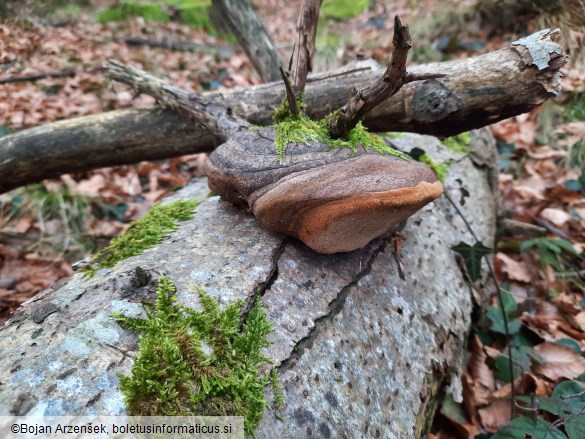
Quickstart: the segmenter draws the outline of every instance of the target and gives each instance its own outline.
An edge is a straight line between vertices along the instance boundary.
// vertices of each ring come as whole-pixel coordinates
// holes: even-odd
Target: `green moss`
[[[471,151],[470,144],[471,140],[469,132],[465,132],[451,137],[445,138],[442,142],[446,148],[454,152],[462,154],[466,154]]]
[[[358,146],[383,154],[392,155],[405,160],[410,160],[406,155],[388,146],[382,138],[374,134],[368,132],[361,122],[357,124],[355,128],[348,133],[347,139],[332,139],[329,135],[327,129],[327,119],[335,116],[335,112],[324,119],[320,121],[313,121],[306,114],[302,113],[298,117],[289,116],[275,125],[276,132],[275,137],[276,150],[282,162],[288,143],[301,143],[308,144],[309,141],[315,141],[327,144],[331,149],[336,148],[350,148],[355,154]],[[281,113],[278,117],[282,117]]]
[[[273,117],[273,121],[275,125],[286,120],[292,118],[292,113],[291,115],[289,104],[287,99],[284,100],[281,106],[275,110]],[[306,109],[306,105],[304,101],[304,91],[297,100],[297,105],[301,113],[305,113]]]
[[[448,166],[446,163],[439,164],[433,161],[430,156],[426,152],[424,154],[418,157],[418,161],[427,165],[434,171],[438,178],[441,183],[444,183],[447,174]]]
[[[116,6],[112,6],[102,11],[97,21],[101,23],[112,21],[124,21],[131,17],[143,17],[146,21],[167,23],[172,19],[188,25],[193,28],[203,29],[213,34],[217,33],[209,17],[209,10],[211,6],[210,0],[165,0],[159,4],[143,3],[128,1],[124,1]]]
[[[384,135],[390,139],[397,139],[402,137],[405,135],[402,133],[390,132],[386,132],[388,133],[384,133],[386,134]]]
[[[360,14],[369,7],[369,0],[324,0],[321,10],[321,15],[326,18],[331,18],[337,20],[343,20],[355,17]]]
[[[284,401],[283,389],[279,382],[279,377],[278,373],[276,369],[272,369],[270,376],[270,380],[274,396],[274,405],[277,409]]]
[[[108,8],[103,11],[98,18],[98,22],[103,23],[111,21],[124,21],[131,17],[143,17],[146,21],[161,22],[165,23],[170,21],[170,14],[164,10],[162,5],[130,2],[123,2],[117,6],[113,6]]]
[[[92,261],[84,271],[86,275],[92,276],[98,268],[113,267],[120,261],[142,253],[146,249],[158,244],[166,236],[178,228],[178,221],[185,221],[192,218],[194,209],[201,201],[178,201],[165,205],[155,205],[141,218],[130,225],[126,232],[112,240],[110,245],[93,257]]]
[[[572,96],[567,102],[565,106],[565,114],[567,118],[570,122],[574,122],[581,121],[585,120],[585,93],[580,93]]]
[[[277,380],[277,376],[268,372],[260,372],[270,361],[259,353],[262,348],[269,345],[266,337],[273,329],[259,301],[252,306],[240,331],[240,318],[245,301],[238,301],[221,310],[215,299],[202,289],[197,289],[203,311],[196,311],[176,303],[176,289],[168,278],[160,276],[154,305],[147,309],[147,318],[130,318],[117,314],[113,315],[122,325],[139,333],[139,353],[132,368],[131,376],[120,376],[120,388],[124,394],[128,412],[132,415],[188,416],[193,415],[222,416],[244,416],[245,434],[252,434],[259,422],[267,404],[264,394],[264,388]]]

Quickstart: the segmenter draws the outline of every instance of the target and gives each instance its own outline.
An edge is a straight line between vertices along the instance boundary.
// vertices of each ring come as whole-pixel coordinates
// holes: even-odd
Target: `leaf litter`
[[[513,373],[517,395],[545,400],[576,389],[585,379],[585,288],[585,180],[582,176],[585,161],[583,120],[568,118],[564,109],[573,104],[572,114],[580,114],[572,102],[579,97],[584,112],[585,77],[581,68],[565,69],[561,96],[527,114],[508,119],[491,126],[502,157],[500,185],[507,218],[542,226],[545,231],[542,237],[503,237],[493,259],[497,275],[517,305],[505,305],[516,329],[511,341],[517,357]],[[261,82],[244,53],[233,44],[177,23],[148,23],[138,17],[122,23],[99,24],[81,20],[50,27],[27,19],[0,22],[0,79],[49,72],[73,71],[76,76],[0,85],[0,134],[63,119],[154,103],[150,96],[135,96],[130,88],[104,80],[102,65],[108,57],[133,64],[184,89],[195,91],[253,85]],[[99,250],[127,227],[128,222],[141,217],[153,203],[200,174],[206,155],[193,155],[157,162],[148,162],[71,175],[0,195],[0,321],[6,320],[20,303],[72,272],[71,263]],[[460,2],[431,0],[413,1],[400,0],[391,6],[375,1],[361,15],[344,21],[322,20],[319,30],[315,70],[335,68],[358,56],[387,62],[391,52],[390,16],[397,12],[411,23],[414,42],[413,57],[417,62],[428,62],[448,56],[457,58],[503,47],[524,35],[514,32],[487,38],[485,31],[468,29],[465,22],[443,12],[461,8]],[[463,401],[460,405],[447,398],[428,438],[473,438],[479,433],[494,433],[510,422],[510,371],[505,371],[505,341],[498,331],[500,311],[494,299],[491,314],[479,319],[470,336],[463,382]],[[254,2],[283,59],[288,59],[300,1],[259,0]],[[565,422],[563,435],[579,430],[568,417],[543,413],[544,402],[536,406],[537,422],[530,424],[520,416],[508,430],[519,432],[529,424],[537,431],[556,421],[553,438]],[[152,47],[127,45],[122,38],[132,36],[146,39],[185,41],[220,49],[202,52],[181,52]],[[442,48],[441,30],[481,44]],[[445,28],[436,25],[435,16],[449,21]],[[536,23],[528,21],[526,34],[537,30]]]

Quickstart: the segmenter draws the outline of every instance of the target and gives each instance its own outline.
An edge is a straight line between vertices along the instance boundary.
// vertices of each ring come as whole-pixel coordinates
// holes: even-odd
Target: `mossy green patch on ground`
[[[128,1],[123,1],[117,5],[109,7],[103,10],[98,18],[98,22],[103,23],[111,21],[124,21],[131,17],[142,17],[147,21],[166,23],[172,20],[177,20],[193,28],[203,29],[213,34],[217,34],[216,30],[212,24],[208,14],[211,4],[210,0],[164,0],[163,2],[155,4],[149,3],[143,3]]]
[[[451,137],[445,138],[442,142],[446,148],[454,152],[462,154],[468,154],[471,150],[470,146],[471,140],[469,132],[465,132]]]
[[[570,122],[585,121],[585,93],[580,93],[572,96],[567,102],[565,109],[565,114],[567,118]]]
[[[369,7],[370,1],[368,0],[324,0],[320,14],[325,18],[329,18],[337,20],[343,20],[355,17],[360,14]]]
[[[119,261],[141,254],[144,250],[157,244],[166,236],[178,228],[178,221],[185,221],[192,218],[194,208],[199,205],[201,201],[191,200],[189,201],[178,201],[164,205],[155,205],[141,218],[130,225],[126,232],[112,240],[110,245],[94,256],[91,263],[84,271],[86,275],[92,276],[97,268],[106,268],[115,266]]]
[[[347,139],[332,139],[329,135],[326,124],[326,119],[315,121],[311,120],[306,114],[302,113],[297,116],[287,116],[284,109],[282,114],[279,113],[277,118],[275,113],[275,121],[279,121],[275,126],[276,131],[275,138],[276,150],[282,163],[286,149],[288,143],[301,143],[308,144],[309,140],[324,143],[330,146],[330,149],[337,148],[349,148],[356,154],[358,146],[383,154],[395,156],[404,160],[409,160],[407,155],[388,146],[382,138],[374,134],[368,132],[361,122],[357,124],[355,128],[348,133]]]
[[[267,404],[263,389],[268,385],[277,386],[277,377],[274,372],[261,372],[270,361],[259,353],[262,348],[269,345],[266,337],[273,329],[259,300],[251,307],[241,331],[239,327],[244,301],[235,302],[221,310],[215,299],[202,289],[197,289],[203,311],[195,311],[176,302],[176,289],[168,278],[160,276],[154,305],[147,309],[147,318],[129,318],[117,313],[113,315],[122,325],[139,333],[139,353],[132,368],[131,376],[120,376],[120,388],[124,394],[128,412],[133,415],[189,416],[194,415],[219,416],[244,416],[245,434],[252,434],[259,422]],[[282,401],[279,396],[275,394],[275,401]]]

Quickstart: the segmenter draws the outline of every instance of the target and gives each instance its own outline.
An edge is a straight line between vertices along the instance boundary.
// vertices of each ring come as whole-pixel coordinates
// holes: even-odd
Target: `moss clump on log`
[[[471,138],[469,132],[464,132],[457,135],[451,137],[445,138],[442,142],[445,147],[450,150],[457,153],[464,154],[468,154],[471,150],[470,146]]]
[[[339,148],[349,148],[355,153],[359,145],[367,150],[371,150],[381,154],[385,154],[395,156],[404,160],[409,160],[408,156],[399,151],[392,148],[380,137],[374,134],[368,132],[360,121],[355,128],[348,132],[346,139],[334,139],[330,137],[327,127],[327,117],[333,117],[334,113],[319,121],[313,121],[306,114],[301,113],[297,116],[287,114],[287,105],[286,101],[281,108],[275,114],[275,128],[276,132],[275,137],[275,146],[281,162],[284,160],[284,156],[288,143],[302,143],[307,144],[311,141],[324,143],[329,145],[330,149]]]
[[[94,256],[90,264],[84,269],[84,273],[89,276],[93,276],[98,268],[109,268],[114,266],[120,261],[141,254],[144,250],[157,244],[167,235],[176,230],[180,221],[186,221],[192,218],[194,208],[201,203],[197,200],[179,201],[164,205],[155,205],[140,219],[132,223],[124,233],[111,241],[110,245]]]
[[[222,311],[214,298],[201,288],[197,291],[203,311],[197,311],[176,303],[176,288],[166,276],[160,276],[158,284],[155,303],[147,309],[147,318],[129,318],[118,313],[113,315],[120,324],[139,333],[139,354],[132,368],[131,376],[120,376],[120,387],[125,396],[127,409],[131,415],[152,416],[244,416],[245,434],[252,434],[259,422],[267,405],[263,390],[270,384],[275,391],[275,402],[282,401],[282,396],[279,392],[278,377],[275,372],[263,371],[269,363],[268,359],[260,354],[261,349],[269,345],[266,337],[273,329],[260,302],[256,301],[247,314],[241,330],[240,325],[244,301],[233,302]]]

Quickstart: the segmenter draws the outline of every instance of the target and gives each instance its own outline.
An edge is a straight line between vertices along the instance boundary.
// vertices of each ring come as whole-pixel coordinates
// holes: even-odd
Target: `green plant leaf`
[[[571,243],[563,239],[557,239],[553,241],[555,245],[564,250],[574,255],[578,255],[575,249]]]
[[[552,414],[557,416],[564,415],[572,413],[571,407],[559,398],[547,397],[535,397],[535,403],[539,410],[545,411]],[[532,397],[528,396],[517,396],[516,399],[527,404],[528,405],[532,404]]]
[[[551,425],[543,419],[539,417],[534,421],[527,417],[520,417],[511,421],[510,425],[501,429],[492,436],[492,439],[526,439],[527,434],[533,439],[566,439],[566,436],[558,429],[551,427]]]
[[[497,333],[502,334],[506,334],[503,316],[501,310],[496,307],[490,307],[486,313],[491,322],[490,330]],[[508,318],[508,330],[510,335],[516,334],[520,331],[521,327],[521,322],[516,319],[512,319]]]
[[[569,439],[581,439],[585,438],[585,414],[576,414],[565,419],[564,426]]]
[[[441,414],[451,419],[460,424],[465,424],[469,422],[466,417],[461,406],[456,402],[454,400],[452,396],[448,394],[445,397],[443,403],[441,407]]]
[[[454,251],[462,255],[464,259],[469,275],[472,281],[475,281],[479,279],[481,271],[481,258],[493,252],[493,249],[486,247],[479,241],[472,246],[462,242],[450,248]]]
[[[585,189],[578,180],[568,180],[566,181],[565,182],[565,188],[569,190],[578,191]]]
[[[512,347],[513,369],[513,375],[514,379],[520,376],[521,374],[530,370],[530,358],[535,354],[532,348],[528,346]],[[511,382],[511,377],[508,356],[503,354],[495,359],[494,377],[499,380],[506,382]]]
[[[520,331],[521,325],[520,321],[517,320],[515,314],[518,308],[518,305],[512,295],[502,286],[501,293],[501,297],[504,309],[508,322],[508,330],[510,335],[516,334]],[[486,313],[487,316],[492,323],[490,330],[497,333],[506,334],[503,315],[501,309],[499,307],[490,307]],[[527,343],[518,343],[522,345]]]
[[[583,394],[585,388],[577,382],[572,380],[568,380],[557,385],[552,394],[552,397],[558,397],[571,407],[573,413],[579,413],[585,406],[585,394]]]

